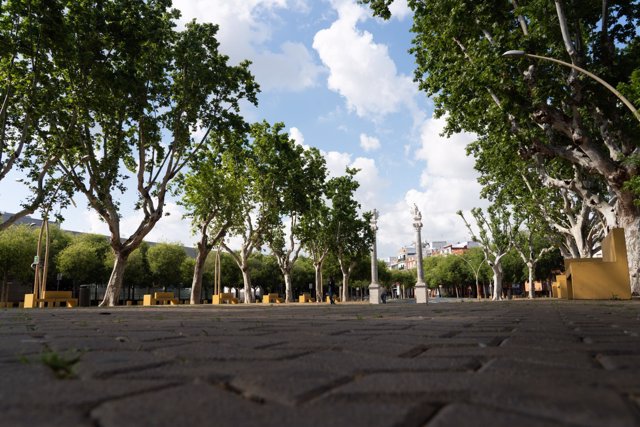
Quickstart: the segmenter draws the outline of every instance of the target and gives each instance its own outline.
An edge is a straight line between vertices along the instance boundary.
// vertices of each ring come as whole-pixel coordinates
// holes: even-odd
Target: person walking
[[[335,282],[333,276],[330,276],[328,283],[328,295],[330,303],[331,304],[335,304],[334,299]]]

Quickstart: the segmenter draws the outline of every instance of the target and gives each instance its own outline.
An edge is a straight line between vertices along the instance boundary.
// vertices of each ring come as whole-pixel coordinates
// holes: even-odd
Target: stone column
[[[380,304],[381,298],[380,286],[378,282],[377,255],[376,237],[378,213],[376,209],[374,209],[370,224],[371,228],[373,232],[373,241],[371,253],[371,283],[369,286],[369,302],[372,304]]]
[[[426,304],[428,301],[428,289],[424,281],[424,276],[422,264],[422,253],[421,230],[423,225],[421,221],[422,216],[415,203],[412,212],[414,219],[413,225],[416,231],[416,246],[417,268],[417,282],[415,286],[415,292],[416,302]]]

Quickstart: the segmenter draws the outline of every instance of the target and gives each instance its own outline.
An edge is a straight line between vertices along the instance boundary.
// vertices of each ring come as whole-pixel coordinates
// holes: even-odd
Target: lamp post
[[[371,253],[371,283],[369,286],[369,300],[370,304],[380,304],[381,298],[380,286],[378,282],[377,256],[376,235],[377,228],[378,211],[374,208],[373,213],[370,221],[370,225],[373,232],[373,241]]]
[[[481,299],[479,283],[478,277],[479,275],[479,271],[486,260],[486,254],[482,262],[476,267],[473,266],[470,261],[464,258],[463,254],[460,258],[468,264],[474,273],[476,286],[477,299]]]
[[[588,76],[605,87],[623,102],[632,112],[637,120],[640,121],[640,114],[630,101],[621,94],[621,93],[608,83],[594,74],[578,66],[564,61],[553,58],[527,53],[521,50],[510,50],[503,53],[502,57],[522,57],[522,56],[554,62],[576,70]]]
[[[416,231],[416,246],[417,268],[417,282],[415,286],[415,292],[416,302],[427,304],[428,300],[428,296],[427,287],[424,281],[424,274],[422,266],[422,245],[421,240],[422,216],[415,203],[412,212],[414,221],[413,225]]]

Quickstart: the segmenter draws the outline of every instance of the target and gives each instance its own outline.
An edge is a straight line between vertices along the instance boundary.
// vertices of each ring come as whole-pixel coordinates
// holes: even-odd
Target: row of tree
[[[108,282],[114,258],[108,240],[105,236],[90,234],[73,235],[53,225],[50,230],[48,289],[56,288],[77,290],[81,284],[95,284],[102,285]],[[125,271],[123,298],[134,299],[136,289],[147,293],[153,288],[186,288],[191,286],[196,259],[189,256],[182,245],[171,243],[148,244],[144,242],[130,255]],[[39,236],[38,230],[26,225],[15,225],[0,233],[0,276],[2,284],[0,295],[1,302],[9,302],[10,284],[14,284],[14,289],[20,289],[33,283],[34,273],[32,262]],[[214,291],[215,278],[217,274],[223,287],[242,287],[243,276],[233,256],[223,251],[219,255],[219,262],[215,252],[209,253],[202,270],[202,287],[210,292]],[[265,292],[283,292],[284,284],[277,256],[258,251],[249,256],[247,268],[256,286],[261,286]],[[311,259],[302,255],[291,271],[290,280],[292,291],[297,294],[310,291],[309,286],[315,281],[315,268]],[[385,263],[379,262],[380,277],[387,286],[393,283],[409,287],[415,283],[415,273],[388,270]],[[362,257],[355,262],[352,279],[349,284],[351,288],[364,288],[370,283],[370,258]],[[335,256],[328,256],[324,266],[325,275],[340,275],[340,266]]]
[[[491,215],[497,217],[516,212],[532,232],[557,236],[556,242],[565,257],[591,257],[597,252],[604,234],[613,227],[623,227],[625,231],[633,292],[640,293],[640,177],[639,114],[631,112],[615,93],[581,72],[576,67],[591,71],[617,89],[619,93],[636,105],[640,105],[640,5],[638,1],[599,0],[514,0],[499,2],[484,0],[465,2],[454,0],[419,1],[407,0],[413,14],[413,53],[416,59],[415,77],[421,89],[434,99],[436,116],[447,116],[447,135],[464,130],[477,134],[477,140],[468,147],[468,153],[474,156],[485,196],[494,202]],[[523,56],[519,59],[506,59],[502,53],[514,49],[565,61],[574,67],[567,67],[551,61]],[[389,19],[392,0],[359,0],[369,4],[377,15]],[[494,263],[494,274],[500,276],[499,266]],[[494,248],[497,258],[504,249]],[[493,243],[500,247],[501,236]]]
[[[240,114],[241,102],[257,105],[258,87],[246,61],[233,66],[219,51],[216,25],[189,22],[182,30],[175,29],[180,12],[171,8],[171,0],[143,1],[12,0],[0,3],[0,183],[13,171],[25,173],[24,185],[32,192],[20,211],[0,225],[1,233],[21,217],[40,209],[46,223],[51,211],[64,208],[76,194],[83,194],[88,204],[108,226],[113,263],[102,305],[117,304],[130,258],[163,215],[166,198],[172,192],[180,198],[199,238],[192,282],[192,303],[199,303],[206,260],[213,247],[223,247],[235,260],[243,276],[246,302],[251,300],[249,258],[255,250],[267,245],[276,258],[285,282],[287,302],[292,299],[291,272],[303,246],[308,249],[314,264],[318,292],[322,285],[322,265],[329,252],[337,256],[343,278],[344,300],[353,266],[368,250],[372,237],[367,214],[361,215],[353,194],[357,188],[353,170],[347,170],[345,176],[328,179],[324,160],[317,150],[299,147],[282,132],[284,124],[257,123],[249,126]],[[132,235],[121,235],[122,204],[132,195],[142,218]],[[242,242],[239,252],[228,247],[231,236]]]

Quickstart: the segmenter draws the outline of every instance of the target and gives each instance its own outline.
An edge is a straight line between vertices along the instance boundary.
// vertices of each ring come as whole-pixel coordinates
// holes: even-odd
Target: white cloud
[[[424,186],[429,177],[439,177],[462,178],[470,180],[475,180],[478,175],[474,168],[474,159],[466,155],[465,147],[476,139],[475,135],[468,133],[464,133],[454,134],[449,138],[439,135],[443,132],[446,122],[446,118],[442,117],[437,119],[433,118],[427,119],[422,126],[420,137],[421,146],[416,153],[416,159],[427,161],[427,167],[421,179],[422,185]]]
[[[264,46],[272,39],[272,27],[280,22],[276,14],[279,10],[293,10],[305,13],[309,8],[304,0],[216,0],[215,5],[209,0],[174,0],[174,7],[182,11],[182,24],[195,19],[199,22],[211,22],[219,25],[218,39],[221,51],[228,55],[233,63],[246,59],[252,60],[251,69],[263,91],[274,90],[299,91],[315,85],[322,68],[315,61],[308,49],[302,43],[285,42],[280,46],[281,52],[271,51]]]
[[[392,15],[392,19],[394,18],[400,20],[402,20],[408,16],[412,15],[412,10],[408,7],[407,0],[396,0],[388,7]]]
[[[303,147],[305,147],[304,142],[304,136],[302,132],[296,127],[291,127],[289,131],[289,137],[297,144]]]
[[[351,155],[347,153],[343,153],[335,151],[331,151],[329,152],[322,152],[325,158],[327,163],[327,167],[329,178],[340,176],[344,175],[346,167],[350,166],[351,160]]]
[[[316,33],[313,44],[322,61],[329,68],[328,87],[345,98],[350,111],[355,111],[358,116],[376,119],[390,113],[398,111],[402,108],[409,108],[415,116],[419,114],[413,97],[417,90],[411,77],[399,73],[393,61],[389,55],[387,45],[374,43],[372,34],[358,29],[356,24],[369,18],[368,11],[351,0],[335,0],[331,3],[338,13],[338,18],[331,26]]]
[[[356,192],[355,197],[361,204],[363,210],[368,211],[375,208],[379,209],[382,201],[381,193],[388,184],[379,176],[379,172],[375,160],[369,158],[359,157],[354,160],[350,167],[360,169],[355,176],[360,185]]]
[[[271,90],[300,91],[315,86],[319,75],[324,69],[315,63],[308,49],[301,43],[286,42],[281,46],[282,52],[278,53],[268,51],[255,55],[251,68],[262,90]]]
[[[476,138],[473,134],[464,133],[454,135],[450,138],[439,136],[445,125],[445,118],[436,119],[430,118],[422,124],[420,138],[421,145],[416,154],[416,159],[427,162],[421,174],[420,188],[407,191],[402,200],[383,209],[379,221],[378,238],[381,256],[395,255],[402,245],[414,243],[415,232],[412,226],[413,220],[409,209],[415,203],[421,211],[423,224],[422,235],[423,241],[444,240],[451,242],[463,241],[469,239],[469,234],[461,218],[455,213],[461,209],[469,221],[474,224],[469,212],[473,207],[486,207],[489,203],[479,197],[481,187],[477,180],[478,173],[473,169],[474,160],[466,156],[465,146]]]
[[[360,145],[363,150],[368,151],[373,151],[378,150],[381,146],[379,139],[375,137],[369,136],[363,133],[361,134],[360,135]]]

